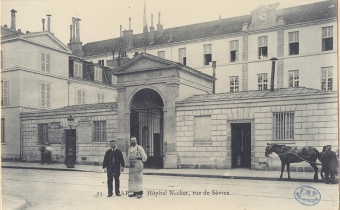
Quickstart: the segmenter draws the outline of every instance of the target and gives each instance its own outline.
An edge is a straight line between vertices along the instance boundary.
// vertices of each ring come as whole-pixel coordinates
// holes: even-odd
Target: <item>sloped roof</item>
[[[242,27],[244,23],[248,23],[249,26],[252,19],[252,15],[244,15],[246,16],[241,16],[212,21],[201,23],[178,27],[166,29],[163,30],[163,35],[160,37],[155,37],[155,41],[151,46],[155,46],[164,44],[168,44],[171,35],[172,43],[184,41],[230,34],[240,32],[242,31]],[[330,0],[315,3],[282,9],[277,11],[283,16],[286,25],[294,24],[325,19],[337,17],[337,0]],[[118,45],[119,37],[111,39],[88,43],[83,46],[84,56],[89,56],[107,53],[109,48],[111,53],[113,51],[118,51]],[[143,33],[133,35],[133,48],[141,48],[144,46],[143,41]]]
[[[86,104],[79,105],[67,106],[63,107],[51,110],[50,110],[51,112],[58,111],[75,111],[80,110],[78,111],[89,110],[107,109],[112,109],[117,108],[117,103],[115,102],[111,102],[109,103],[104,103]]]
[[[20,35],[23,34],[21,31],[18,31],[7,27],[1,26],[1,37],[14,36]]]
[[[253,99],[268,98],[281,97],[290,96],[313,95],[324,95],[330,93],[335,93],[335,91],[328,91],[302,87],[298,87],[294,88],[286,88],[276,89],[272,92],[269,90],[261,90],[245,91],[233,93],[227,92],[229,93],[210,94],[198,95],[194,95],[175,103],[186,103],[196,102],[219,101],[227,101],[243,99]]]

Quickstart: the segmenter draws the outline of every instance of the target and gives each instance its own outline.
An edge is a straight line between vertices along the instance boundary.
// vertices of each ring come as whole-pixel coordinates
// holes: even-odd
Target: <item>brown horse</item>
[[[319,154],[318,150],[312,147],[307,146],[300,149],[298,149],[284,145],[275,144],[271,144],[267,143],[267,146],[265,150],[265,156],[271,158],[269,155],[273,152],[277,154],[280,158],[281,162],[281,170],[280,181],[282,178],[283,172],[286,164],[287,165],[288,179],[289,181],[290,179],[290,163],[296,163],[304,161],[308,162],[314,170],[315,172],[314,177],[314,181],[318,181],[318,170],[317,163],[314,162],[319,158]]]

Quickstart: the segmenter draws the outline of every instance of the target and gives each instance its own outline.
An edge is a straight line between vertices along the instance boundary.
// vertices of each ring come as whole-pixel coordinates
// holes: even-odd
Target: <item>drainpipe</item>
[[[271,90],[269,91],[274,91],[274,83],[275,69],[275,61],[279,59],[276,58],[274,57],[270,59],[272,61],[272,65],[271,78]]]
[[[216,61],[212,61],[213,73],[213,94],[215,94],[215,88],[216,74]]]

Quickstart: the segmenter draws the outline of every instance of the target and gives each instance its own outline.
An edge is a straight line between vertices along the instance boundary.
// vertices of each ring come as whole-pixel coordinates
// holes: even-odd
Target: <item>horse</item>
[[[287,165],[288,180],[290,180],[290,163],[296,163],[304,161],[308,162],[314,170],[315,172],[314,177],[314,181],[318,181],[318,169],[317,164],[315,161],[319,158],[319,154],[318,150],[312,147],[306,146],[300,149],[295,148],[284,145],[275,144],[271,144],[267,143],[267,146],[265,150],[265,156],[271,158],[269,155],[273,152],[277,154],[280,158],[281,162],[281,170],[280,181],[282,178],[283,172],[286,165]]]

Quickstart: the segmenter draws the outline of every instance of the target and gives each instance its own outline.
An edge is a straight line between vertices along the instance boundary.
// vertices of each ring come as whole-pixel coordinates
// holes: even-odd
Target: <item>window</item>
[[[48,141],[48,123],[44,123],[46,124],[38,124],[38,142],[41,143],[47,143]]]
[[[5,143],[5,119],[3,118],[1,118],[1,143]]]
[[[261,73],[263,74],[258,74],[258,90],[267,90],[268,88],[268,80],[267,73]]]
[[[179,51],[179,63],[184,64],[182,65],[186,65],[186,48],[180,48]]]
[[[283,112],[279,113],[273,113],[273,139],[276,140],[293,140],[294,138],[294,113],[292,112]]]
[[[204,141],[211,141],[211,116],[195,116],[194,119],[194,141],[199,141],[197,142]]]
[[[95,68],[94,80],[101,81],[102,81],[102,69],[100,68]]]
[[[93,124],[93,141],[95,142],[99,142],[106,141],[106,121],[94,121]]]
[[[45,107],[47,108],[51,107],[50,102],[50,84],[48,83],[40,83],[40,89],[41,103],[41,107]]]
[[[98,103],[104,103],[104,94],[99,93],[97,94],[98,96]]]
[[[77,105],[85,104],[85,91],[83,90],[78,89],[76,90],[77,98],[76,96],[77,100]]]
[[[76,63],[75,61],[74,66],[74,76],[77,76],[82,78],[83,74],[83,70],[82,66],[84,66],[80,63]]]
[[[100,66],[104,66],[104,60],[98,60],[98,62]]]
[[[262,37],[258,37],[259,55],[258,53],[259,59],[263,59],[268,57],[268,37],[266,36],[260,36]]]
[[[45,72],[50,73],[50,54],[46,53],[42,52],[44,53],[41,53],[41,71]]]
[[[238,57],[239,57],[238,53],[239,47],[239,41],[237,40],[233,41],[230,41],[230,62],[234,62],[238,61]]]
[[[7,80],[1,80],[1,106],[8,106],[9,104],[9,85]]]
[[[237,76],[233,76],[229,77],[230,81],[230,92],[238,92],[239,90],[239,77]]]
[[[165,51],[158,51],[158,57],[163,58],[164,60],[165,56]]]
[[[323,27],[322,30],[322,51],[326,51],[333,50],[333,26],[328,26],[330,27]]]
[[[209,64],[212,60],[212,48],[211,44],[206,44],[208,45],[204,45],[204,65],[209,65]]]
[[[323,67],[325,68],[321,68],[322,72],[322,90],[333,90],[332,86],[333,84],[333,67]]]
[[[112,75],[111,80],[112,78],[111,83],[112,84],[117,84],[117,77],[114,75]]]
[[[1,51],[1,69],[5,68],[4,67],[4,48],[2,48]]]
[[[289,83],[289,87],[299,87],[299,70],[290,70],[292,71],[288,71]]]
[[[288,32],[289,38],[289,55],[298,55],[299,53],[299,32],[290,32],[289,34]]]

